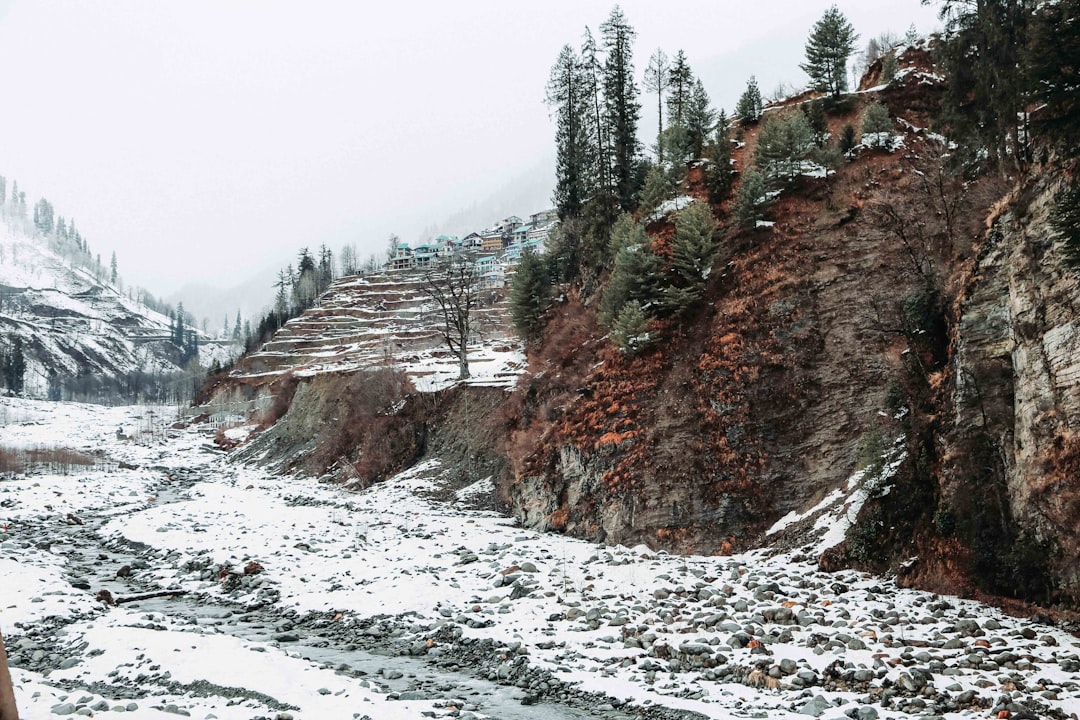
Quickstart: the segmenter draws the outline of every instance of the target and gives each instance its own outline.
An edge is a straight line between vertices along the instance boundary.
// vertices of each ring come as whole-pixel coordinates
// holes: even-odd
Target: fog
[[[610,2],[392,2],[372,8],[356,2],[203,2],[0,0],[0,174],[18,181],[30,204],[45,195],[65,218],[75,217],[81,232],[105,261],[115,249],[125,281],[165,295],[192,281],[227,287],[292,261],[299,247],[355,243],[362,254],[382,251],[391,232],[411,241],[446,225],[448,219],[530,213],[548,205],[553,174],[553,125],[542,97],[550,68],[562,44],[578,46],[586,24],[595,30],[612,9]],[[677,0],[661,3],[640,0],[621,4],[636,32],[635,62],[639,78],[653,49],[683,50],[717,105],[731,110],[750,73],[756,73],[766,95],[781,81],[800,87],[807,79],[798,68],[807,32],[831,2],[763,0],[755,3]],[[901,36],[913,22],[922,33],[936,26],[935,10],[912,0],[883,3],[862,1],[839,3],[860,34],[860,44],[887,29]],[[649,144],[651,115],[645,97],[641,139]]]

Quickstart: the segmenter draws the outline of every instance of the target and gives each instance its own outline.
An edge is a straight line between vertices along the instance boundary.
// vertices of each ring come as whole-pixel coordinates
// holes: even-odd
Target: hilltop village
[[[455,235],[440,235],[432,240],[415,246],[399,241],[395,243],[393,256],[384,268],[393,270],[425,269],[437,260],[463,254],[472,260],[481,283],[484,287],[500,287],[504,285],[526,250],[541,255],[545,250],[545,244],[558,219],[556,209],[547,209],[530,215],[527,222],[516,215],[512,215],[479,232],[472,232],[462,238]]]

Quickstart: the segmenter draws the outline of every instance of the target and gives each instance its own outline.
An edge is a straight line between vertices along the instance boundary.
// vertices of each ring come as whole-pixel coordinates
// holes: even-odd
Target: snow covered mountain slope
[[[51,248],[46,238],[29,236],[6,222],[0,222],[0,347],[9,358],[19,354],[24,368],[16,388],[5,378],[6,387],[37,398],[82,396],[92,400],[118,393],[136,398],[153,386],[160,392],[163,379],[182,370],[182,351],[170,341],[170,318],[146,307]],[[201,343],[200,363],[226,359],[226,348]]]

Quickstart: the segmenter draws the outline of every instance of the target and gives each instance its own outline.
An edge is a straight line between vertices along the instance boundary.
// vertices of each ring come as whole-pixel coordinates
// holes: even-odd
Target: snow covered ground
[[[995,717],[1006,709],[1015,717],[1064,718],[1080,711],[1080,659],[1076,638],[1050,625],[1009,617],[973,602],[896,588],[889,580],[850,572],[822,574],[807,554],[678,557],[639,548],[606,547],[520,529],[510,519],[471,509],[472,498],[491,491],[490,479],[448,494],[437,461],[426,462],[381,485],[356,493],[228,462],[199,427],[174,431],[168,408],[108,408],[2,399],[0,446],[49,446],[101,453],[111,461],[68,475],[0,476],[0,627],[9,645],[19,708],[25,717],[123,712],[134,718],[470,718],[792,718]],[[172,596],[124,601],[168,589]],[[117,605],[95,599],[105,589]]]

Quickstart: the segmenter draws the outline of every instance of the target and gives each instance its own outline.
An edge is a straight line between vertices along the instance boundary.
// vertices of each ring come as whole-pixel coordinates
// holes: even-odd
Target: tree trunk
[[[0,720],[18,720],[18,714],[15,703],[14,693],[5,650],[2,635],[0,635]]]

